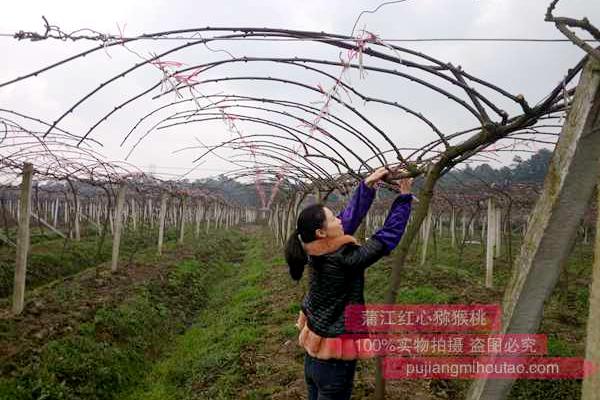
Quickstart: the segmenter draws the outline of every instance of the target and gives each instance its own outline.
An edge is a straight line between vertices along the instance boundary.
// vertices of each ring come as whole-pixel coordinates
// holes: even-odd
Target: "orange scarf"
[[[338,237],[332,238],[326,238],[315,240],[311,242],[304,244],[304,249],[308,255],[315,256],[319,256],[333,252],[337,250],[342,246],[348,243],[352,243],[357,244],[357,240],[351,235],[343,235]]]
[[[310,330],[306,322],[307,318],[301,309],[295,326],[300,330],[298,341],[299,345],[302,347],[313,357],[321,359],[339,359],[348,360],[373,358],[375,355],[371,349],[373,348],[372,343],[366,343],[370,338],[353,339],[347,338],[326,338],[321,336]],[[334,252],[347,243],[352,243],[357,244],[356,239],[350,235],[344,235],[336,238],[326,238],[313,241],[304,245],[305,252],[312,256],[318,256]],[[366,347],[369,351],[365,350]]]

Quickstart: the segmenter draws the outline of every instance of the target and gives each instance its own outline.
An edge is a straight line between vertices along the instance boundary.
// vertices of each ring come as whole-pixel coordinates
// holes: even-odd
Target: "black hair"
[[[293,280],[298,281],[301,279],[305,266],[308,261],[308,257],[298,237],[299,235],[303,243],[308,243],[316,240],[316,230],[323,228],[326,218],[323,204],[317,203],[309,206],[303,209],[298,217],[296,230],[290,236],[287,241],[285,249],[285,258],[288,265],[290,274]]]

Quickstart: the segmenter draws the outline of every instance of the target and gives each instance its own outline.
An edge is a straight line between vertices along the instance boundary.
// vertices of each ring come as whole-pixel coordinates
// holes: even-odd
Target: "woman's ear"
[[[317,229],[315,232],[316,237],[319,239],[321,239],[327,237],[327,236],[326,232],[322,229]]]

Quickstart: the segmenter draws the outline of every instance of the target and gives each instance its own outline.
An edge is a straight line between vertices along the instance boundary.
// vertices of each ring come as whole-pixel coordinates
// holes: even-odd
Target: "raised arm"
[[[394,200],[384,223],[383,227],[373,234],[369,240],[362,246],[349,246],[343,257],[343,263],[352,270],[363,269],[368,267],[377,261],[382,257],[389,254],[398,245],[407,225],[411,210],[413,196],[411,193],[412,179],[404,179],[399,182],[399,187],[401,194]]]
[[[360,182],[351,199],[345,208],[338,215],[342,222],[343,229],[345,234],[352,235],[357,230],[372,204],[374,199],[376,190],[374,189],[374,185],[384,176],[390,171],[383,167],[378,169],[366,178]]]
[[[384,244],[386,249],[385,254],[389,254],[399,243],[404,232],[410,215],[413,195],[411,194],[400,194],[394,201],[384,223],[383,227],[376,231],[372,238],[377,240]]]
[[[360,182],[351,199],[344,209],[340,213],[337,217],[341,219],[343,228],[345,234],[352,235],[357,230],[372,204],[374,199],[376,190],[368,186],[364,180]]]
[[[401,194],[394,201],[382,228],[375,232],[365,244],[361,246],[349,246],[342,256],[341,263],[350,270],[359,270],[364,269],[375,263],[384,256],[389,255],[392,250],[397,246],[404,232],[411,210],[412,194]]]

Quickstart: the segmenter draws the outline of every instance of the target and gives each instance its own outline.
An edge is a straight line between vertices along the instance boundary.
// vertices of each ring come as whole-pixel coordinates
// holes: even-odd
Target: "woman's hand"
[[[396,182],[398,188],[401,194],[410,194],[412,190],[412,186],[413,178],[404,178],[406,179],[401,179],[397,181]]]
[[[364,181],[367,186],[371,188],[373,188],[377,182],[379,182],[383,177],[389,173],[389,170],[385,167],[380,167],[368,176],[366,177]]]

